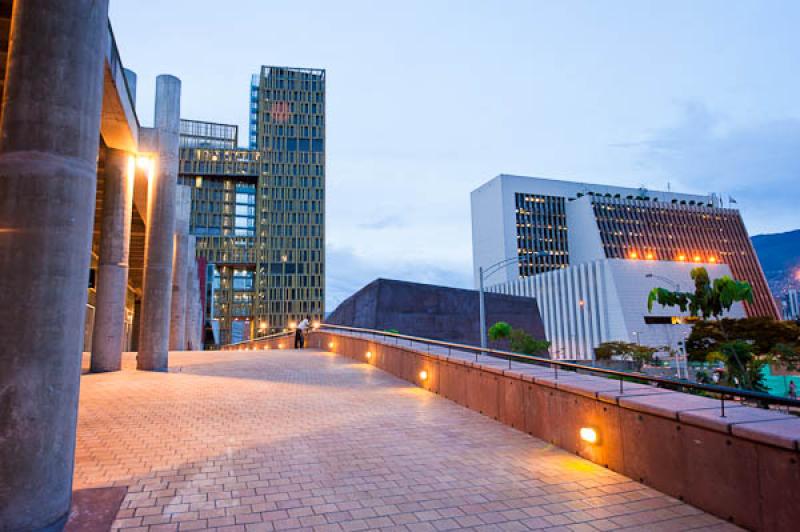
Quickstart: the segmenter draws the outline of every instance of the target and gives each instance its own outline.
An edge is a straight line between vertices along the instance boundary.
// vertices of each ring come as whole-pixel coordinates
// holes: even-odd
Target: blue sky
[[[471,285],[469,192],[500,172],[655,188],[729,195],[736,199],[751,234],[799,229],[800,166],[800,46],[797,36],[800,2],[788,1],[482,1],[406,0],[398,2],[227,0],[112,0],[111,18],[124,64],[139,74],[138,105],[141,122],[151,124],[155,75],[168,72],[183,79],[182,113],[185,118],[237,123],[245,133],[250,75],[263,64],[327,68],[328,310],[353,291],[378,276],[462,286]]]

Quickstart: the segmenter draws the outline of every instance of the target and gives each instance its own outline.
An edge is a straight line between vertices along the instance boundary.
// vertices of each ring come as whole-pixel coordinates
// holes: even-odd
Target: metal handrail
[[[602,368],[530,355],[500,350],[450,342],[364,328],[352,327],[324,323],[316,330],[329,329],[370,334],[449,348],[447,349],[466,351],[475,353],[477,361],[479,354],[485,354],[492,357],[507,360],[510,368],[512,361],[525,361],[554,368],[556,380],[558,376],[557,368],[565,368],[619,378],[620,392],[623,392],[623,379],[628,378],[650,384],[660,384],[673,387],[677,386],[691,390],[719,394],[721,402],[723,418],[726,398],[738,398],[756,401],[766,404],[772,404],[800,408],[800,400],[777,396],[766,393],[717,385],[694,383],[685,380],[681,380]]]
[[[250,343],[258,341],[268,340],[285,336],[290,336],[294,334],[291,330],[286,332],[274,333],[270,335],[252,338],[238,342],[227,344],[223,347],[229,347],[241,345]]]

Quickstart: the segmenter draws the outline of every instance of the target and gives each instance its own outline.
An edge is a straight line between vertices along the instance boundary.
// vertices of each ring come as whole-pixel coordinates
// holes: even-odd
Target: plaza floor
[[[128,490],[112,528],[129,531],[190,530],[440,530],[463,529],[486,530],[738,530],[733,526],[684,503],[416,387],[368,365],[327,353],[287,350],[258,352],[190,352],[170,354],[170,373],[137,372],[130,369],[108,374],[86,374],[82,378],[74,489],[123,486]]]

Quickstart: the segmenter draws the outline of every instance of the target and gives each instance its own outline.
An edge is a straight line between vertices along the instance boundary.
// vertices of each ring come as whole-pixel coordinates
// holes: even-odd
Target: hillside
[[[783,233],[758,235],[752,237],[752,241],[773,294],[778,295],[790,288],[800,288],[800,229]]]

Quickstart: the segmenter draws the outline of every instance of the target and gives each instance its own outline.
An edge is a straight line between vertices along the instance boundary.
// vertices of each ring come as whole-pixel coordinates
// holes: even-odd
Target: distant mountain
[[[770,287],[774,295],[778,296],[790,288],[800,289],[800,229],[783,233],[758,235],[752,237],[752,241]]]

